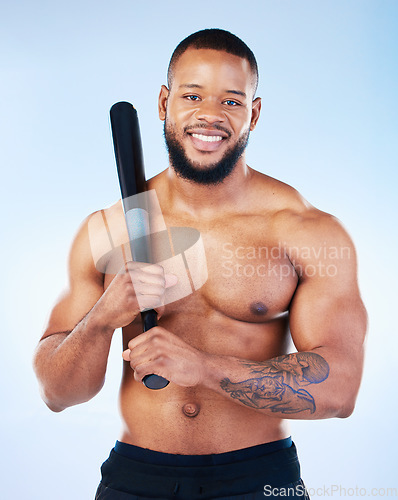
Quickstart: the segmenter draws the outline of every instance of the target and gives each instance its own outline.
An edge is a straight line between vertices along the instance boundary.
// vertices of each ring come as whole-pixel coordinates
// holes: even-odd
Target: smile
[[[218,142],[222,140],[223,138],[222,136],[212,135],[205,135],[194,133],[191,136],[202,141],[209,142]]]

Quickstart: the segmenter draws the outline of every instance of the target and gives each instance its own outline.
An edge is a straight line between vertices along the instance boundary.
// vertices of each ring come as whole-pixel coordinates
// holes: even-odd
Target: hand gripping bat
[[[111,125],[117,168],[126,222],[133,259],[138,262],[151,262],[149,226],[149,213],[141,206],[137,207],[135,195],[146,191],[146,186],[142,147],[137,111],[129,102],[118,102],[111,107],[110,112]],[[161,389],[168,385],[169,381],[155,374],[145,375],[143,381],[144,385],[151,389]],[[142,311],[141,315],[144,332],[157,325],[157,314],[154,309]]]

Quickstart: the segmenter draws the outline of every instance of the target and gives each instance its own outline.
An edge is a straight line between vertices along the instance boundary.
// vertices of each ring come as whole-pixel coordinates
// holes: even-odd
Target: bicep
[[[298,351],[307,351],[322,347],[332,348],[337,351],[352,353],[354,349],[359,349],[363,344],[366,328],[367,318],[365,309],[359,294],[358,288],[355,283],[343,289],[334,286],[333,281],[326,279],[311,279],[300,284],[297,289],[290,308],[290,329],[293,341]]]
[[[347,233],[334,223],[330,228],[330,240],[325,234],[325,248],[334,249],[333,252],[319,252],[318,247],[313,246],[317,252],[307,252],[309,257],[300,261],[300,268],[301,274],[298,286],[292,301],[290,309],[290,328],[293,341],[299,351],[314,349],[318,347],[326,347],[339,351],[346,352],[362,348],[367,324],[367,315],[360,294],[357,281],[357,266],[355,249]]]

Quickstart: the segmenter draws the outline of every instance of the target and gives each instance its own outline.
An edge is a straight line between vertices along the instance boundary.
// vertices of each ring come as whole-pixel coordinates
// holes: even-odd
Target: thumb
[[[178,277],[174,274],[165,274],[166,288],[168,288],[177,284],[178,280]]]
[[[122,356],[124,360],[129,362],[130,360],[130,351],[131,353],[130,349],[125,349],[127,350],[123,351]]]

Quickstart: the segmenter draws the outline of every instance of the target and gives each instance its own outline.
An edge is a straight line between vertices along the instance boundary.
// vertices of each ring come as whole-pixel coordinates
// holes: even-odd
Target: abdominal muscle
[[[231,399],[229,395],[222,395],[204,387],[187,388],[171,383],[165,388],[160,390],[151,390],[135,380],[129,363],[125,362],[120,393],[120,408],[123,424],[120,440],[126,443],[166,453],[191,455],[221,453],[244,448],[282,439],[289,436],[287,423],[281,418],[266,416],[259,411],[245,407]],[[234,321],[233,338],[237,339],[240,328],[247,341],[248,331],[253,330],[253,340],[256,347],[256,358],[260,355],[262,360],[274,357],[285,352],[286,337],[285,328],[286,322],[278,320],[268,324],[256,325]],[[200,346],[194,341],[184,338],[189,343],[214,354],[233,355],[248,359],[256,359],[249,348],[246,354],[242,349],[242,345],[237,342],[235,348],[230,336],[220,343],[220,337],[225,336],[225,328],[220,329],[220,335],[212,328],[212,337],[219,340],[213,345],[211,339],[204,339],[199,325],[196,331],[195,340],[202,339]],[[131,325],[124,329],[124,345],[136,334]],[[162,325],[177,334],[175,324],[168,325],[167,319]],[[223,352],[217,352],[219,345],[223,345]],[[140,331],[139,321],[135,326]],[[205,331],[210,331],[207,323]],[[228,329],[231,333],[231,323]]]

